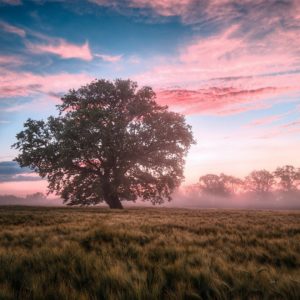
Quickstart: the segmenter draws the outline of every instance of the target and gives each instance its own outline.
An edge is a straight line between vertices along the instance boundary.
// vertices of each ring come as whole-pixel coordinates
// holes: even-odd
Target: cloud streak
[[[36,181],[43,180],[39,177],[28,168],[20,168],[18,164],[16,162],[12,161],[3,161],[5,162],[0,162],[0,183],[5,182],[27,181]]]
[[[23,64],[24,62],[23,58],[19,57],[21,56],[9,55],[0,55],[0,69],[2,65],[3,66],[19,66]]]
[[[170,107],[185,114],[233,114],[237,112],[248,111],[246,110],[254,109],[254,105],[240,107],[240,110],[230,109],[227,107],[231,107],[236,104],[246,104],[254,100],[257,101],[267,96],[271,96],[278,93],[277,88],[273,87],[269,87],[245,90],[231,87],[222,88],[218,87],[210,87],[210,88],[194,90],[175,89],[171,90],[160,90],[157,94],[157,98],[160,104],[171,106]]]
[[[254,120],[248,125],[250,126],[259,126],[268,125],[279,120],[284,116],[282,115],[271,115],[273,116],[269,116]]]
[[[159,17],[166,19],[173,17],[179,17],[182,23],[189,25],[193,25],[195,29],[216,28],[226,28],[232,24],[240,22],[244,31],[251,30],[258,32],[265,33],[283,24],[289,26],[293,26],[299,17],[300,5],[298,0],[280,1],[282,0],[246,0],[239,2],[232,0],[139,0],[89,0],[89,2],[102,6],[109,7],[125,14],[135,15],[139,13],[142,17],[156,19]]]
[[[22,1],[20,0],[0,0],[0,4],[5,4],[14,6],[21,5],[22,3]]]
[[[122,55],[114,55],[98,54],[94,54],[94,56],[101,59],[106,62],[114,63],[120,61],[122,59]]]
[[[26,36],[26,31],[21,28],[14,26],[5,22],[1,21],[0,24],[0,29],[6,32],[10,33],[15,34],[23,38]]]
[[[80,86],[92,80],[91,76],[84,73],[73,74],[69,73],[47,74],[43,75],[39,74],[35,74],[30,72],[22,72],[10,71],[6,69],[0,69],[0,98],[6,98],[22,96],[28,96],[33,94],[42,93],[48,94],[59,93],[65,92],[72,87],[75,88]]]
[[[93,55],[88,42],[87,41],[81,45],[74,44],[69,42],[62,38],[50,37],[44,34],[31,30],[29,30],[27,35],[25,30],[21,28],[17,27],[5,22],[0,22],[0,29],[6,32],[10,33],[15,34],[25,39],[24,42],[26,46],[27,50],[35,54],[51,54],[56,55],[63,59],[68,59],[75,58],[87,61],[91,61],[95,57],[99,58],[106,62],[110,62],[112,63],[120,61],[122,59],[122,55],[96,54]],[[41,41],[38,42],[31,42],[27,39],[24,38],[28,35],[32,36]]]
[[[68,59],[75,58],[83,60],[88,61],[92,60],[93,58],[88,42],[81,45],[77,45],[70,43],[63,39],[59,38],[49,38],[50,42],[46,43],[36,43],[26,42],[27,49],[36,54],[50,53],[58,56],[64,59]]]

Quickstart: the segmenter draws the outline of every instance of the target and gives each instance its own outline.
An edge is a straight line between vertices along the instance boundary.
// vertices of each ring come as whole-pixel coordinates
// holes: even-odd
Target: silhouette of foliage
[[[245,189],[252,192],[261,193],[266,193],[270,192],[275,182],[273,174],[266,170],[260,170],[256,171],[256,170],[250,173],[245,179]]]
[[[96,80],[76,90],[70,90],[62,99],[62,104],[57,106],[60,113],[58,117],[50,116],[47,121],[28,119],[24,125],[25,129],[17,135],[17,142],[12,146],[21,152],[15,160],[23,167],[28,167],[49,181],[49,192],[55,192],[63,198],[65,203],[72,205],[90,205],[105,201],[112,208],[122,208],[121,200],[129,200],[134,201],[138,198],[149,200],[154,204],[161,203],[166,199],[171,200],[171,193],[179,185],[183,178],[184,158],[190,146],[194,142],[190,126],[186,124],[184,116],[170,111],[164,106],[159,106],[155,101],[155,94],[150,86],[138,89],[137,84],[130,80],[122,80],[118,79],[113,82],[105,80]]]
[[[275,170],[274,174],[279,181],[279,185],[282,190],[287,192],[291,191],[296,190],[298,185],[299,185],[300,179],[300,170],[298,170],[294,167],[290,165],[287,165],[283,167],[279,167]]]
[[[205,193],[214,195],[223,196],[228,196],[234,193],[238,187],[242,184],[242,180],[238,178],[232,176],[226,175],[222,173],[220,176],[213,174],[208,174],[200,177],[199,182],[199,186],[201,190]]]
[[[286,205],[289,207],[298,207],[300,196],[300,170],[291,165],[287,165],[282,167],[278,167],[273,173],[266,170],[257,170],[253,171],[243,179],[221,173],[220,175],[212,174],[208,174],[201,176],[198,183],[191,185],[186,188],[186,193],[190,195],[194,194],[194,197],[200,197],[202,200],[210,205],[216,205],[218,203],[222,205],[227,204],[220,199],[216,202],[217,197],[233,197],[240,200],[239,202],[234,202],[236,205],[242,201],[251,205],[259,205],[259,202],[255,202],[255,200],[262,200],[266,199],[271,200],[276,200],[276,205],[282,206]],[[211,201],[210,204],[206,201]],[[270,206],[272,204],[268,201]]]

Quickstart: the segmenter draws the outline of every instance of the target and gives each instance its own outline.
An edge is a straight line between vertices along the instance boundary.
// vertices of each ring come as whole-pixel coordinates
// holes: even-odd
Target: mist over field
[[[182,187],[174,192],[172,196],[172,201],[164,203],[165,204],[154,206],[157,208],[161,207],[198,209],[201,208],[209,208],[248,209],[300,209],[300,196],[299,192],[283,193],[278,192],[264,197],[263,198],[254,193],[250,193],[239,195],[225,197],[209,195],[203,195],[198,191],[191,191],[190,188],[186,188]],[[11,195],[0,195],[0,205],[11,205],[34,206],[65,206],[62,199],[51,197],[43,197],[28,195],[24,197]],[[134,203],[127,201],[123,201],[124,207],[153,207],[152,204],[139,200]],[[98,204],[102,207],[105,207],[105,204]]]

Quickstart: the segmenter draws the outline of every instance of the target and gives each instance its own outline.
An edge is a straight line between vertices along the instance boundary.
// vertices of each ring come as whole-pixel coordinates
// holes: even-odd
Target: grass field
[[[216,210],[152,209],[130,209],[122,211],[113,211],[102,208],[87,209],[69,208],[44,208],[0,207],[0,299],[300,299],[300,211],[250,211]]]

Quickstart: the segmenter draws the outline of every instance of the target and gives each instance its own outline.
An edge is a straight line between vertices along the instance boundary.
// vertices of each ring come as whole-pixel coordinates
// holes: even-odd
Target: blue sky
[[[278,166],[288,164],[299,166],[300,134],[300,3],[296,0],[285,1],[273,0],[268,1],[198,0],[136,0],[44,1],[0,0],[0,138],[1,142],[0,161],[6,166],[17,154],[10,147],[27,118],[41,119],[56,113],[55,105],[59,103],[59,98],[71,88],[76,88],[96,78],[130,78],[142,85],[149,85],[154,88],[159,103],[168,105],[171,109],[185,114],[188,122],[192,125],[197,144],[190,151],[185,169],[186,183],[194,183],[202,174],[226,172],[242,177],[254,169],[273,169]],[[0,192],[27,191],[28,181],[22,182],[18,176],[25,172],[14,169],[15,176],[0,184]],[[32,189],[43,190],[46,184],[33,178]],[[6,173],[0,167],[0,176]]]

